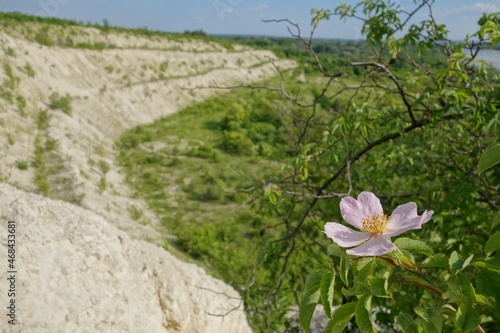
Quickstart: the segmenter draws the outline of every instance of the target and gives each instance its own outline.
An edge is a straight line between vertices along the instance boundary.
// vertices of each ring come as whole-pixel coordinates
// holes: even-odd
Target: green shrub
[[[222,149],[227,152],[230,153],[242,155],[247,155],[252,151],[253,147],[253,143],[251,139],[247,137],[246,133],[243,131],[224,131],[223,134],[222,145]]]
[[[23,170],[23,171],[28,169],[28,163],[24,161],[18,161],[17,160],[16,165],[19,170]]]
[[[102,160],[101,159],[98,163],[98,165],[100,169],[104,175],[107,174],[107,173],[110,169],[109,165],[106,161]]]
[[[28,63],[26,63],[26,66],[25,64],[24,68],[28,76],[32,78],[35,77],[36,74],[32,66]]]
[[[55,92],[50,95],[50,102],[49,107],[52,109],[60,109],[65,113],[69,115],[72,113],[72,108],[71,104],[72,100],[71,96],[68,94],[64,95],[66,96],[61,96],[57,93]]]
[[[17,55],[14,49],[10,47],[8,47],[5,52],[5,53],[7,56],[16,57]]]
[[[105,177],[103,177],[105,176],[101,177],[98,185],[99,187],[99,189],[102,193],[107,187],[107,181]]]
[[[53,46],[54,44],[53,40],[48,36],[47,31],[39,31],[35,36],[35,41],[42,45],[49,46]]]
[[[45,111],[40,111],[37,116],[36,123],[37,123],[37,127],[39,130],[43,130],[48,128],[49,122],[49,118],[47,110],[43,110]]]

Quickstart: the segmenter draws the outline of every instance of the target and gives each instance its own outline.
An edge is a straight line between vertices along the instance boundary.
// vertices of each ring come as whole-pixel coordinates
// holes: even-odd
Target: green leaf
[[[449,269],[449,258],[445,255],[440,253],[432,256],[423,261],[422,266],[422,267],[431,268],[438,268]]]
[[[277,201],[277,200],[276,196],[274,192],[271,192],[269,196],[270,203],[274,205],[276,205]]]
[[[474,255],[475,254],[471,254],[464,262],[462,265],[462,269],[463,269],[470,265],[473,259]]]
[[[366,257],[356,262],[356,269],[358,272],[357,278],[360,279],[367,280],[368,276],[372,275],[374,267],[375,261],[376,259],[372,257]]]
[[[492,167],[500,162],[500,144],[497,144],[487,149],[480,158],[478,165],[478,170],[479,174],[480,174]]]
[[[342,255],[342,251],[339,245],[332,243],[327,248],[327,254],[330,256],[341,257]]]
[[[454,272],[454,273],[460,269],[461,269],[463,261],[463,260],[459,258],[458,253],[455,251],[453,251],[449,259],[449,266],[452,272]]]
[[[458,291],[464,295],[470,303],[471,302],[475,302],[476,298],[476,292],[470,280],[463,274],[459,273],[453,281],[454,283],[452,286],[453,289]]]
[[[299,320],[304,330],[308,333],[310,322],[316,306],[320,298],[320,290],[321,282],[322,278],[325,273],[329,273],[329,271],[323,269],[319,269],[314,271],[310,273],[306,280],[304,295],[300,304],[299,311]]]
[[[458,291],[456,290],[451,290],[444,293],[443,292],[442,298],[446,300],[450,303],[466,303],[469,301],[467,297]]]
[[[496,226],[500,224],[500,211],[498,211],[493,219],[492,226],[491,225],[491,230],[496,227]]]
[[[387,290],[388,288],[388,281],[386,278],[374,277],[370,282],[370,290],[371,294],[377,297],[388,298],[392,298],[392,294]]]
[[[343,253],[340,259],[340,277],[343,283],[347,286],[349,285],[348,276],[348,274],[350,266],[350,260],[348,255],[344,254]]]
[[[426,328],[427,332],[432,333],[432,332],[441,333],[442,331],[442,326],[443,318],[439,310],[435,308],[433,309],[429,309],[420,307],[416,307],[414,310],[417,315],[422,318]]]
[[[359,298],[355,310],[356,323],[361,332],[366,333],[376,333],[375,328],[370,318],[371,313],[371,296],[367,295],[364,295]]]
[[[476,283],[477,289],[480,294],[488,296],[493,298],[498,301],[496,301],[494,313],[497,313],[496,317],[500,319],[500,273],[492,271],[480,269],[476,277]]]
[[[404,333],[418,333],[418,331],[413,319],[409,314],[405,313],[403,313],[397,317],[397,321],[401,328],[403,332]]]
[[[500,231],[499,231],[490,236],[490,237],[486,243],[485,247],[485,251],[488,255],[489,254],[495,251],[500,248]]]
[[[321,298],[325,313],[328,318],[332,319],[332,312],[333,300],[335,280],[335,273],[332,271],[324,274],[321,280],[320,292]]]
[[[394,242],[395,244],[399,249],[408,251],[411,253],[420,253],[428,256],[433,254],[433,251],[431,247],[424,242],[423,241],[411,239],[403,237],[398,239]]]
[[[469,331],[475,329],[480,322],[480,318],[476,308],[469,304],[462,304],[458,309],[455,317],[457,326],[460,330],[465,331]]]
[[[468,266],[472,261],[474,255],[469,256],[466,260],[460,259],[457,252],[455,250],[451,255],[449,261],[450,268],[452,272],[456,274]]]
[[[487,270],[498,273],[500,273],[500,266],[495,265],[488,262],[482,261],[477,261],[473,263],[472,262],[471,266]]]
[[[332,319],[327,326],[325,333],[342,333],[345,327],[349,322],[354,315],[355,309],[358,302],[352,302],[343,305],[334,311]]]

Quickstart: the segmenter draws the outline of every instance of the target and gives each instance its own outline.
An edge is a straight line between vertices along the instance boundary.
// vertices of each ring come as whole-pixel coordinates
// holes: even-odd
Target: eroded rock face
[[[0,332],[9,332],[187,332],[192,333],[251,332],[244,314],[242,306],[224,317],[212,315],[223,314],[240,305],[239,296],[231,287],[208,275],[196,265],[181,262],[163,249],[153,244],[133,239],[100,216],[90,211],[65,202],[53,200],[22,191],[5,184],[0,184],[0,229],[2,278],[0,282]],[[7,220],[15,220],[17,249],[16,256],[16,325],[12,326],[7,323],[6,309],[8,284],[4,275],[6,271]]]

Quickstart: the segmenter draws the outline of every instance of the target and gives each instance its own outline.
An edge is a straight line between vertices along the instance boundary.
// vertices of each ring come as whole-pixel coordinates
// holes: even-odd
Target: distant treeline
[[[314,71],[317,64],[311,53],[314,52],[320,61],[323,68],[330,73],[344,69],[351,62],[371,59],[375,61],[380,61],[380,59],[375,59],[370,45],[363,40],[321,39],[313,39],[310,48],[296,38],[287,37],[243,36],[219,36],[220,38],[240,44],[245,45],[259,49],[266,49],[270,50],[279,57],[293,59],[305,65],[305,72]],[[417,50],[412,46],[407,46],[395,59],[391,59],[388,50],[380,50],[385,62],[396,70],[405,70],[411,68],[411,64],[407,62],[405,54],[418,54]],[[431,50],[427,52],[419,55],[421,63],[427,66],[433,66],[442,65],[446,60],[446,55],[439,50]],[[360,75],[360,69],[356,67],[348,71],[356,75]]]
[[[190,31],[187,30],[182,33],[177,33],[154,30],[150,30],[146,27],[138,28],[125,28],[110,25],[108,20],[104,19],[102,23],[92,22],[84,22],[75,20],[50,17],[42,17],[24,14],[19,12],[0,12],[0,26],[8,27],[9,25],[23,23],[37,23],[63,27],[80,26],[90,27],[98,29],[104,32],[121,32],[150,37],[156,36],[171,39],[183,39],[187,38],[198,39],[205,41],[221,42],[217,38],[208,35],[201,29]],[[225,47],[232,50],[232,45],[221,43]]]

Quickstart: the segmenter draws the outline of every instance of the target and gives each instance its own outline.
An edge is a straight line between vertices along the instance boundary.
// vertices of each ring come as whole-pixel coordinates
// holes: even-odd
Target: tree
[[[499,14],[485,14],[478,20],[479,30],[459,43],[451,41],[445,26],[437,22],[432,11],[434,1],[419,0],[412,11],[403,10],[396,4],[381,0],[364,0],[354,6],[342,4],[333,10],[313,9],[312,34],[304,38],[298,26],[286,19],[272,21],[288,23],[292,36],[302,42],[314,60],[316,69],[325,79],[323,87],[311,100],[299,91],[287,92],[285,78],[279,88],[264,87],[279,94],[303,110],[293,115],[301,119],[293,145],[293,164],[282,170],[280,178],[265,188],[265,197],[270,199],[283,218],[273,239],[263,250],[256,264],[270,265],[263,260],[271,253],[275,259],[271,265],[280,266],[276,281],[267,294],[266,311],[280,306],[283,284],[297,292],[299,285],[289,281],[291,275],[296,279],[305,251],[309,251],[307,267],[314,263],[329,262],[313,248],[321,248],[325,253],[328,242],[321,232],[326,221],[341,221],[337,205],[341,197],[367,190],[377,193],[384,205],[395,207],[408,199],[436,212],[430,226],[414,235],[415,241],[399,241],[401,255],[356,259],[335,248],[330,250],[332,269],[315,270],[305,284],[306,316],[302,323],[307,326],[312,303],[322,302],[326,309],[342,300],[343,304],[337,322],[344,323],[339,327],[332,321],[331,331],[341,331],[354,314],[360,331],[373,331],[372,310],[378,308],[377,324],[395,328],[395,317],[403,331],[439,331],[483,329],[479,324],[481,319],[488,330],[498,330],[500,296],[497,289],[487,286],[500,281],[500,264],[498,258],[498,217],[494,220],[500,201],[498,187],[500,176],[498,165],[480,176],[475,171],[482,152],[497,142],[500,119],[497,109],[500,84],[498,73],[476,59],[482,48],[500,43]],[[350,62],[339,71],[331,72],[324,67],[314,48],[313,32],[321,21],[332,18],[362,20],[362,33],[372,53],[365,59]],[[416,266],[416,259],[426,259],[425,278],[437,282],[423,287],[422,276],[410,278],[411,274],[422,271]],[[411,18],[425,10],[429,19],[413,24]],[[349,75],[351,68],[362,74],[362,80],[354,81]],[[330,109],[329,104],[342,101],[342,108]],[[329,288],[345,291],[334,296],[328,293]],[[397,282],[388,288],[389,276]],[[392,319],[381,309],[391,309]],[[335,280],[335,273],[343,278]],[[400,294],[399,300],[391,295]]]

